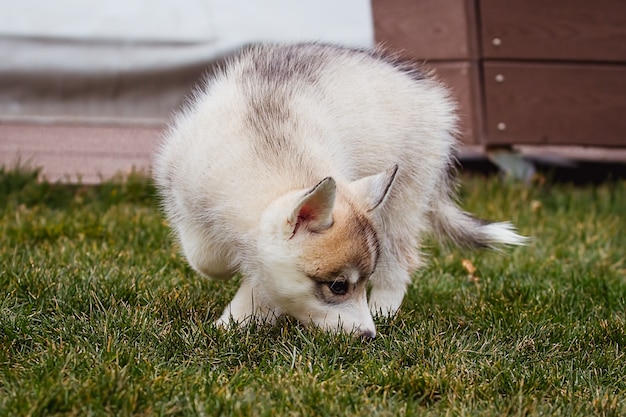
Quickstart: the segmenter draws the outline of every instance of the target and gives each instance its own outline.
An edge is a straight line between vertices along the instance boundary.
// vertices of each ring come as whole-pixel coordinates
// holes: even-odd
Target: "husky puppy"
[[[249,47],[227,61],[222,69],[206,79],[176,118],[154,159],[154,176],[163,201],[164,211],[192,268],[209,278],[226,279],[240,272],[242,285],[219,319],[217,325],[245,324],[251,320],[270,321],[283,314],[335,331],[355,332],[368,338],[376,335],[372,314],[393,315],[400,307],[413,271],[420,265],[419,244],[426,232],[448,237],[462,245],[489,247],[499,244],[519,245],[524,242],[509,223],[487,223],[460,210],[453,200],[449,175],[453,161],[457,115],[448,91],[434,78],[378,50],[358,50],[319,44],[263,45]]]

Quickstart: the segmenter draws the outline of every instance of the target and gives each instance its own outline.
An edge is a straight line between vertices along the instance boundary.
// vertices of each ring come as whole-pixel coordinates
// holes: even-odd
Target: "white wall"
[[[103,60],[110,63],[110,54],[115,53],[110,46],[134,44],[138,46],[132,54],[118,48],[124,54],[123,66],[163,64],[164,57],[155,62],[148,51],[145,56],[141,46],[150,45],[153,49],[160,44],[181,46],[171,56],[174,63],[200,55],[205,59],[212,54],[218,56],[234,48],[254,41],[294,41],[313,40],[341,43],[356,46],[367,46],[373,44],[373,27],[369,0],[110,0],[104,1],[88,0],[3,0],[0,22],[0,59],[16,69],[31,65],[56,67],[73,66],[80,68],[103,65]],[[76,45],[73,59],[69,59],[67,49],[46,48],[60,44]],[[92,44],[97,45],[105,44],[100,57],[91,49],[83,46]],[[9,52],[12,42],[22,50]]]

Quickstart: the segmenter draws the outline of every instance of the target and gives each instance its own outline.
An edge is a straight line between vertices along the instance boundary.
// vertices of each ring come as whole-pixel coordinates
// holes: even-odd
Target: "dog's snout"
[[[374,330],[364,330],[360,332],[360,336],[365,339],[371,340],[375,339],[376,335],[376,331]]]

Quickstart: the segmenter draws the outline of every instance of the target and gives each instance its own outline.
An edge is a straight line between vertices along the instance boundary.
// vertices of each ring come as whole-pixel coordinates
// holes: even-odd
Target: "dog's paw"
[[[223,316],[214,322],[215,327],[225,330],[229,329],[231,326],[232,321],[230,317],[226,317],[226,318]]]
[[[373,317],[381,317],[390,318],[394,316],[400,308],[396,308],[375,303],[369,304],[369,308],[371,313]]]
[[[379,290],[377,291],[372,291],[368,304],[371,313],[373,317],[393,317],[399,309],[404,297],[404,292],[394,291],[383,291]]]
[[[275,311],[267,309],[268,310],[257,311],[247,314],[243,314],[236,316],[232,314],[231,310],[227,308],[219,319],[214,322],[214,325],[219,328],[226,330],[237,326],[242,327],[246,326],[253,322],[260,325],[274,325],[278,316]]]

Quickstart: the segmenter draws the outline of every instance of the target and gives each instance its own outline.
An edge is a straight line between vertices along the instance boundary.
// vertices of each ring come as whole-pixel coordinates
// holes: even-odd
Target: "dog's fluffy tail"
[[[447,194],[439,199],[437,204],[431,212],[431,219],[434,232],[440,237],[446,237],[461,246],[483,248],[495,248],[501,245],[523,245],[527,243],[529,239],[516,233],[515,227],[509,222],[491,222],[479,219],[468,213],[462,211],[452,200]]]

